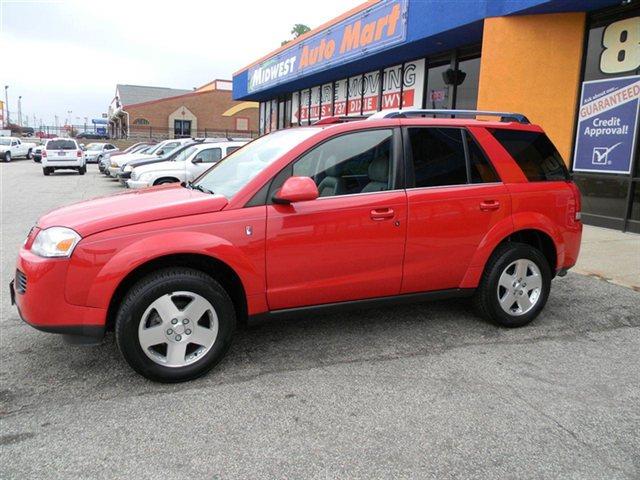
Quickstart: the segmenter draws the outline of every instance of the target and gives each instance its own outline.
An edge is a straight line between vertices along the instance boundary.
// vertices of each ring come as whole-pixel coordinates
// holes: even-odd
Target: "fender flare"
[[[135,270],[148,262],[167,256],[181,254],[191,254],[204,255],[224,263],[238,275],[247,295],[252,293],[249,286],[263,281],[263,276],[255,268],[252,262],[243,252],[226,240],[214,235],[198,232],[165,232],[159,234],[145,237],[133,242],[115,254],[102,268],[94,278],[87,296],[86,305],[98,308],[107,308],[117,288],[125,278]]]
[[[514,214],[495,224],[483,238],[472,258],[460,284],[460,288],[475,288],[479,282],[487,261],[500,243],[513,234],[523,230],[536,230],[546,234],[551,238],[555,246],[557,254],[557,264],[561,265],[564,259],[564,246],[560,232],[554,222],[546,216],[537,212],[523,212]]]

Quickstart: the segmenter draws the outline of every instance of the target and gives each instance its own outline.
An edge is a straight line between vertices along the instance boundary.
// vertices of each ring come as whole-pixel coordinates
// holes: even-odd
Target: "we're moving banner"
[[[395,0],[379,3],[339,22],[284,50],[273,57],[249,68],[248,75],[248,92],[256,92],[329,67],[342,64],[357,56],[362,56],[364,52],[368,54],[403,42],[406,37],[406,18],[407,0]]]

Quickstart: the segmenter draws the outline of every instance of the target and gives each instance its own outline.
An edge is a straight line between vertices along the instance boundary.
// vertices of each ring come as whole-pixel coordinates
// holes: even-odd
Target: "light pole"
[[[7,85],[5,85],[5,98],[6,118],[6,123],[9,124],[10,122],[9,108],[8,97],[8,90],[9,86]]]
[[[19,96],[18,99],[18,120],[17,122],[19,126],[22,126],[22,119],[21,104],[21,100],[22,96]]]

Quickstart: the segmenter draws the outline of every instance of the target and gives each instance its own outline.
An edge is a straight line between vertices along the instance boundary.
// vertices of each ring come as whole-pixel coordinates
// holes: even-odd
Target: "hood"
[[[153,157],[134,160],[127,162],[126,165],[132,167],[137,168],[144,165],[162,163],[170,162],[173,163],[173,162],[162,157],[157,157],[153,156]]]
[[[132,154],[127,154],[116,156],[111,160],[119,166],[121,166],[131,161],[140,159],[144,159],[159,158],[155,155],[141,154]]]
[[[180,171],[185,169],[185,163],[182,161],[164,161],[162,162],[145,163],[135,167],[135,172],[139,175],[147,172],[154,171]]]
[[[171,184],[152,188],[131,191],[81,202],[54,210],[41,217],[37,222],[37,226],[42,229],[54,226],[62,226],[71,228],[84,237],[106,230],[141,223],[165,219],[221,211],[228,203],[226,198],[220,195],[213,195],[194,190],[188,189],[176,184]]]

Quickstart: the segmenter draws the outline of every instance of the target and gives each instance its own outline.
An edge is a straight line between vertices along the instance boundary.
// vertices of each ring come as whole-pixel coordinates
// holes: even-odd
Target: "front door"
[[[191,137],[191,120],[174,120],[174,138],[186,138]]]
[[[271,310],[394,295],[400,292],[406,225],[407,203],[405,190],[396,190],[399,155],[394,155],[394,135],[400,135],[391,129],[376,129],[344,134],[326,141],[301,157],[277,176],[269,194],[269,199],[288,176],[308,176],[314,179],[321,195],[318,199],[286,205],[271,204],[267,206],[266,258],[268,303]]]
[[[187,174],[186,181],[192,181],[210,168],[222,158],[222,151],[220,147],[214,147],[212,148],[204,149],[199,151],[194,155],[192,160],[186,162]]]
[[[402,293],[409,293],[458,288],[480,243],[495,224],[510,216],[511,202],[509,192],[476,142],[466,130],[455,128],[416,127],[405,129],[405,150],[407,154],[407,166],[408,226]]]

